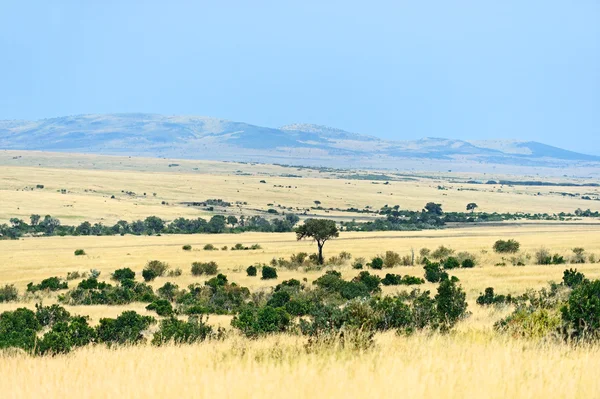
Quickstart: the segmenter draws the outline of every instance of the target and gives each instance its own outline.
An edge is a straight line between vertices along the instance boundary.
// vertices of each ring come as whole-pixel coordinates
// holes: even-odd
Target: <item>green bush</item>
[[[206,251],[210,251],[219,250],[212,244],[207,244],[202,248]]]
[[[17,301],[18,297],[18,292],[17,288],[13,285],[8,285],[7,283],[4,287],[0,287],[0,303],[13,301]]]
[[[466,258],[468,259],[464,259],[461,265],[462,268],[474,268],[475,266],[475,261],[472,259]]]
[[[576,270],[578,269],[569,269],[564,271],[563,276],[563,284],[568,287],[573,288],[581,284],[585,281],[586,281],[584,274],[581,273]]]
[[[162,298],[166,299],[170,301],[174,301],[178,294],[178,285],[168,282],[161,287],[157,290],[158,295]]]
[[[192,250],[192,246],[190,245],[183,245],[182,248],[184,251],[190,251]]]
[[[480,296],[476,299],[476,303],[483,306],[484,305],[508,304],[512,302],[512,298],[511,295],[498,295],[494,293],[494,287],[487,287],[484,293],[479,295]]]
[[[440,328],[442,331],[446,331],[450,329],[462,318],[466,316],[467,312],[467,308],[466,295],[460,286],[456,285],[455,281],[449,280],[444,280],[439,283],[436,297],[435,298],[437,311],[440,317]]]
[[[272,307],[275,308],[283,307],[289,302],[291,298],[290,294],[286,291],[279,290],[281,291],[274,292],[269,300],[268,299],[267,305]]]
[[[256,267],[251,265],[246,270],[248,276],[252,276],[252,277],[257,275],[257,269]]]
[[[361,258],[356,258],[353,263],[352,266],[353,269],[361,270],[365,266],[365,262],[366,263],[364,258],[360,257]]]
[[[169,265],[167,263],[160,261],[156,260],[152,260],[147,263],[144,269],[145,270],[151,270],[157,278],[158,277],[164,276],[165,272],[169,269]]]
[[[58,322],[52,326],[52,329],[48,332],[37,342],[36,349],[37,354],[42,355],[68,353],[75,347],[81,347],[92,343],[96,338],[96,333],[94,329],[90,327],[86,318],[80,316],[76,316],[64,321]]]
[[[115,319],[109,318],[104,318],[100,319],[99,324],[96,328],[98,342],[110,345],[118,344],[122,345],[127,344],[136,344],[144,341],[144,337],[142,333],[152,324],[157,323],[153,317],[140,315],[133,311],[125,311]]]
[[[35,285],[31,282],[27,285],[27,292],[35,292],[45,290],[51,291],[55,291],[64,289],[68,289],[68,282],[64,281],[57,277],[52,277],[45,279],[39,284]]]
[[[425,273],[425,279],[430,282],[437,283],[443,280],[448,279],[448,275],[442,268],[439,263],[435,263],[427,262],[424,267]]]
[[[111,276],[113,280],[120,281],[124,280],[125,279],[129,279],[134,280],[135,278],[135,272],[129,268],[121,268],[123,269],[118,269],[113,272],[112,276]]]
[[[37,332],[41,330],[41,326],[33,311],[25,308],[20,308],[13,311],[7,311],[0,314],[0,349],[9,348],[20,348],[27,351],[32,351],[35,346]]]
[[[576,286],[570,294],[566,304],[561,308],[562,318],[566,324],[571,338],[584,339],[596,339],[600,338],[600,280],[596,280],[589,282],[585,282]]]
[[[400,285],[402,280],[402,276],[400,275],[394,274],[390,274],[388,273],[381,281],[382,284],[386,286],[395,285]]]
[[[85,251],[82,249],[78,249],[74,251],[74,255],[77,256],[79,256],[86,255]]]
[[[445,269],[453,269],[458,268],[460,267],[460,263],[457,258],[452,257],[448,257],[443,263],[444,270]]]
[[[287,331],[290,321],[290,315],[282,308],[274,308],[270,306],[266,306],[258,308],[253,306],[248,306],[241,310],[239,314],[232,319],[231,325],[235,328],[239,329],[242,333],[248,337],[256,337],[267,334]]]
[[[380,270],[382,269],[384,265],[384,261],[382,258],[376,257],[371,260],[371,262],[367,265],[371,268],[376,270]]]
[[[146,310],[153,311],[154,311],[160,316],[169,316],[173,314],[173,308],[171,304],[168,300],[164,299],[158,299],[146,306]]]
[[[278,277],[276,268],[268,266],[263,266],[262,271],[262,278],[263,280],[270,279],[277,279]]]
[[[400,282],[401,285],[417,285],[424,284],[425,280],[421,278],[415,277],[416,276],[405,275]]]
[[[378,276],[372,275],[367,271],[363,271],[351,281],[353,282],[365,284],[371,293],[376,292],[380,292],[381,290],[380,288],[381,280]]]
[[[154,335],[152,341],[153,345],[159,346],[171,343],[178,345],[185,344],[191,344],[204,341],[213,335],[213,328],[204,321],[202,317],[192,316],[186,322],[173,317],[168,318],[161,321],[159,328]]]
[[[520,247],[520,243],[514,239],[510,239],[506,241],[504,240],[499,240],[494,243],[493,248],[495,252],[500,253],[516,253],[519,251]]]
[[[196,276],[205,275],[216,275],[218,272],[218,266],[216,262],[212,261],[208,262],[193,262],[191,270],[192,275]]]
[[[152,281],[155,279],[156,279],[157,275],[155,271],[151,269],[143,269],[142,274],[143,279],[147,282]]]
[[[55,304],[48,306],[43,306],[40,304],[36,304],[36,317],[41,326],[52,326],[56,323],[65,322],[69,320],[71,316],[69,312],[64,308],[59,305]]]

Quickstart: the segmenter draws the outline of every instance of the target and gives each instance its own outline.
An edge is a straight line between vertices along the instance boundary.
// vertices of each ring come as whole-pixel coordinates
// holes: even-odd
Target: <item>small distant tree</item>
[[[334,220],[323,219],[307,219],[304,223],[296,229],[297,240],[301,240],[305,238],[311,238],[318,243],[318,264],[322,265],[324,263],[323,252],[323,247],[326,241],[333,238],[339,237],[339,231]]]
[[[468,205],[467,203],[466,209],[467,211],[471,211],[472,214],[478,207],[479,206],[475,203],[469,203]]]
[[[41,218],[40,215],[36,214],[32,214],[30,217],[30,220],[31,226],[37,226]]]
[[[442,205],[441,204],[437,204],[433,202],[430,202],[426,204],[424,208],[426,212],[439,216],[443,215]]]
[[[227,224],[233,227],[238,224],[238,220],[235,216],[231,215],[227,217]]]

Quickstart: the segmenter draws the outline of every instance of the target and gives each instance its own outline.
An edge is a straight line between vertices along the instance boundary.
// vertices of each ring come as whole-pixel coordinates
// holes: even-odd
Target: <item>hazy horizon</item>
[[[572,4],[554,1],[520,2],[513,0],[494,5],[468,1],[420,4],[376,1],[366,5],[354,2],[311,2],[270,2],[202,4],[189,1],[175,1],[166,6],[159,1],[82,3],[73,1],[12,3],[0,5],[0,48],[6,60],[0,66],[0,120],[34,120],[82,114],[129,113],[208,116],[273,128],[292,123],[318,124],[390,140],[409,140],[432,137],[466,140],[511,139],[543,143],[587,154],[600,154],[600,2],[583,1]]]

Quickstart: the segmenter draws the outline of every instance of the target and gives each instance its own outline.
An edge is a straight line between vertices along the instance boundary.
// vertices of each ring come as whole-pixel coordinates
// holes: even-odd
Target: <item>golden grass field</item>
[[[600,346],[571,346],[554,342],[532,342],[501,335],[492,329],[494,322],[509,313],[511,309],[481,308],[474,300],[489,285],[499,293],[519,294],[530,288],[540,289],[550,281],[560,281],[565,266],[496,266],[503,258],[491,251],[495,240],[513,238],[521,242],[523,254],[532,254],[542,246],[567,257],[576,245],[600,258],[600,225],[564,223],[507,223],[500,225],[413,232],[340,233],[340,237],[325,244],[325,257],[348,251],[355,257],[369,258],[390,249],[404,255],[424,247],[434,249],[441,245],[477,254],[477,268],[452,271],[466,291],[471,315],[449,335],[421,333],[408,337],[391,334],[377,335],[374,348],[361,353],[341,348],[323,348],[307,352],[303,338],[287,335],[250,340],[233,333],[223,341],[213,341],[191,346],[154,348],[148,345],[124,348],[87,347],[64,356],[37,358],[13,352],[0,354],[0,391],[5,398],[56,397],[221,397],[242,398],[303,397],[550,398],[600,398],[600,384],[596,372],[600,364]],[[482,211],[571,212],[577,208],[592,208],[595,203],[557,195],[553,191],[597,192],[598,188],[549,187],[503,187],[502,192],[457,190],[471,185],[426,178],[384,186],[365,181],[324,178],[311,171],[301,178],[280,177],[290,170],[273,166],[206,163],[206,170],[195,172],[69,169],[25,166],[2,166],[0,174],[0,224],[12,217],[26,218],[32,213],[51,214],[69,225],[85,220],[109,223],[155,215],[165,218],[211,216],[176,203],[211,198],[248,202],[248,209],[268,209],[267,203],[306,208],[317,198],[327,207],[357,207],[399,204],[405,208],[418,209],[431,200],[442,203],[445,210],[463,210],[467,202],[478,202]],[[0,285],[14,283],[22,294],[27,283],[75,271],[100,270],[106,280],[116,268],[129,267],[139,274],[147,261],[157,258],[183,270],[183,276],[158,278],[152,284],[156,289],[169,280],[182,287],[207,279],[190,275],[191,262],[214,260],[229,279],[254,291],[270,289],[275,283],[246,276],[246,266],[299,252],[315,252],[314,243],[296,240],[294,234],[246,233],[242,234],[90,237],[28,237],[14,241],[0,241]],[[71,313],[89,315],[94,325],[102,317],[114,317],[128,308],[150,316],[143,303],[124,306],[65,306]],[[203,245],[232,246],[237,243],[262,245],[261,251],[202,251]],[[324,272],[279,269],[279,281],[291,278],[314,280]],[[384,269],[377,274],[394,273],[422,276],[421,266]],[[576,266],[589,278],[600,278],[600,262]],[[36,298],[22,302],[0,304],[0,312],[24,306],[33,308]],[[210,322],[227,328],[230,316],[210,316]],[[347,264],[337,267],[347,279],[359,273]],[[122,189],[148,195],[132,197],[120,194]],[[384,287],[386,295],[409,288]],[[56,301],[55,294],[42,299],[45,305]],[[87,255],[74,257],[73,251],[84,248]],[[21,190],[42,183],[44,190]],[[291,184],[299,189],[283,189],[272,186]],[[248,171],[252,176],[235,175],[236,170]],[[192,251],[182,251],[184,244],[192,245]],[[438,184],[454,188],[438,191]],[[433,283],[420,288],[435,290]],[[67,188],[67,195],[56,192]]]

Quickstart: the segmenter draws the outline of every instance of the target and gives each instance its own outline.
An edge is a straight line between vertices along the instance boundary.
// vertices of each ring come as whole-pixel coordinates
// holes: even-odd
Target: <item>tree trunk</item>
[[[322,252],[324,243],[317,242],[318,246],[318,261],[319,265],[323,265],[324,261]]]

